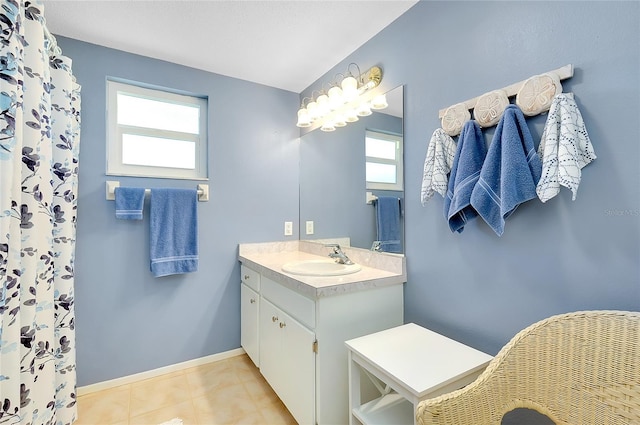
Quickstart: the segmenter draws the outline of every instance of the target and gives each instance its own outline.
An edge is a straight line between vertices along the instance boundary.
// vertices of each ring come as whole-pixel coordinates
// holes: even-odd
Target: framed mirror
[[[370,138],[379,135],[384,139],[399,140],[393,146],[399,150],[399,166],[403,168],[403,85],[387,92],[388,107],[331,132],[324,132],[317,129],[300,137],[300,240],[327,239],[349,237],[353,247],[371,249],[378,237],[377,233],[376,214],[377,202],[367,203],[367,191],[374,197],[397,197],[400,207],[400,252],[404,252],[404,221],[403,217],[404,189],[401,180],[399,186],[393,187],[386,185],[379,186],[367,184],[367,173],[371,177],[372,162],[377,162],[366,154],[371,155],[371,147],[367,148],[367,134]],[[382,181],[391,179],[383,176]],[[400,181],[403,172],[399,171]],[[308,232],[311,226],[314,233]],[[313,222],[309,227],[307,222]]]

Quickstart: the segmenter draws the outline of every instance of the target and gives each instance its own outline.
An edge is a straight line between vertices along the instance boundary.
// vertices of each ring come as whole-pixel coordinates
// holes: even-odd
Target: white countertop
[[[343,251],[356,263],[362,266],[361,270],[355,273],[336,276],[311,276],[290,274],[282,271],[282,267],[285,263],[297,261],[327,259],[322,250],[329,252],[319,244],[310,244],[299,241],[253,244],[239,244],[239,259],[242,263],[258,272],[262,275],[313,299],[383,286],[401,284],[406,281],[406,272],[404,256],[391,255],[382,253],[375,253],[357,248],[344,247]],[[317,251],[312,253],[307,251]]]

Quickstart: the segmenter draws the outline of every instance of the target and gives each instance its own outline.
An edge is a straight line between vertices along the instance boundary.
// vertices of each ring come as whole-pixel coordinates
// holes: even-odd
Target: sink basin
[[[283,265],[282,270],[288,273],[300,275],[315,276],[336,276],[354,273],[360,271],[362,267],[360,265],[356,264],[349,265],[336,263],[334,260],[304,260],[302,261],[290,262]]]

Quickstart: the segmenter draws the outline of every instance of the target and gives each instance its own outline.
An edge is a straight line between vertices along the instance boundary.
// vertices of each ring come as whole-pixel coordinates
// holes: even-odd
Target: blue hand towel
[[[479,177],[481,168],[487,152],[486,144],[479,125],[474,119],[465,123],[459,137],[457,148],[448,183],[447,195],[444,199],[444,214],[449,223],[451,231],[462,232],[466,223],[475,218],[478,214],[470,204],[471,193]]]
[[[150,268],[155,277],[198,271],[197,193],[196,189],[152,189],[150,203]]]
[[[380,250],[385,252],[402,253],[401,240],[400,211],[400,201],[398,197],[380,196],[376,202],[376,214],[377,238],[380,243]]]
[[[471,196],[471,204],[499,237],[504,233],[505,219],[513,213],[518,205],[537,196],[536,187],[541,175],[542,165],[534,146],[533,140],[522,112],[517,106],[512,104],[507,107],[497,127],[478,181]]]
[[[117,219],[134,220],[143,220],[143,210],[145,193],[145,189],[143,188],[115,187],[115,214]]]

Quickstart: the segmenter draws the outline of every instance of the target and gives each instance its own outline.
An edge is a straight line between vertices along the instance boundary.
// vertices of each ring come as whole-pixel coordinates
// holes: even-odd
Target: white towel
[[[581,169],[597,158],[587,132],[580,112],[574,99],[573,93],[561,93],[555,96],[549,110],[549,113],[538,150],[538,154],[542,160],[542,174],[536,189],[540,201],[545,202],[558,194],[561,185],[570,189],[573,194],[572,198],[575,202],[578,187],[581,179]]]
[[[425,160],[421,194],[422,206],[426,205],[427,201],[437,192],[444,197],[446,193],[448,185],[448,176],[452,167],[456,151],[456,143],[442,128],[438,128],[434,132],[430,140]]]

